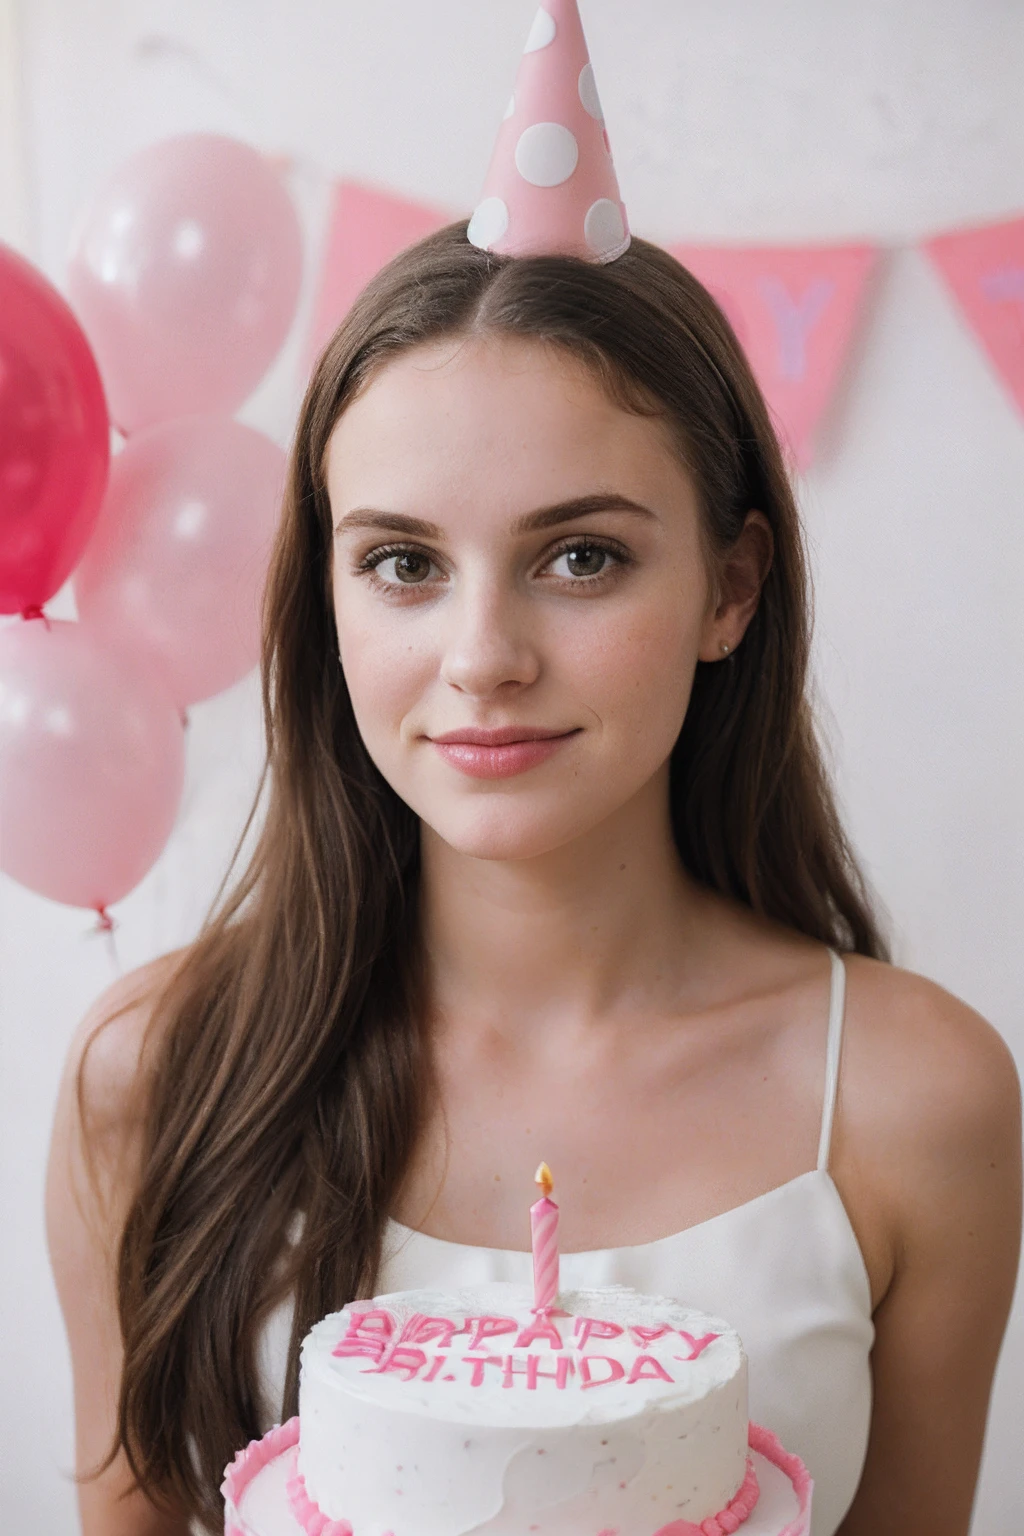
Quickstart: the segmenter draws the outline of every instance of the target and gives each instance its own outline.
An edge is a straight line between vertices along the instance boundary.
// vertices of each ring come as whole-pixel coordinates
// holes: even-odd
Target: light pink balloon
[[[157,670],[144,654],[134,656],[111,649],[78,623],[33,618],[0,628],[0,869],[20,883],[58,902],[102,909],[132,891],[155,862],[171,833],[183,791],[185,758],[183,721]]]
[[[237,140],[216,134],[187,134],[152,145],[125,163],[95,200],[79,228],[68,270],[68,292],[98,359],[113,422],[125,433],[185,412],[234,411],[254,389],[282,345],[296,310],[302,267],[301,233],[294,205],[278,172],[259,151]]]
[[[72,582],[80,618],[125,646],[144,644],[158,657],[170,689],[180,708],[217,694],[249,672],[259,659],[260,607],[274,534],[278,524],[286,458],[280,448],[264,435],[228,417],[194,416],[175,419],[135,434],[114,458],[98,522]]]

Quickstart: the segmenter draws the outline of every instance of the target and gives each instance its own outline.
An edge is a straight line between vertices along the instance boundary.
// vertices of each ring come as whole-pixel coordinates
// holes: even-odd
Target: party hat
[[[537,12],[527,40],[512,96],[501,124],[481,198],[468,225],[468,240],[487,251],[514,256],[566,254],[601,263],[611,262],[628,248],[630,238],[625,207],[621,200],[608,137],[576,0],[545,0]]]

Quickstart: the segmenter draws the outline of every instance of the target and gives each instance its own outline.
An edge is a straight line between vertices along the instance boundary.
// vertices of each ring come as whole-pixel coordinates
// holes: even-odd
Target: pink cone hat
[[[611,262],[629,248],[630,238],[625,207],[621,200],[607,133],[576,0],[545,0],[537,12],[526,44],[513,93],[499,131],[482,195],[466,230],[469,241],[483,249],[504,255],[568,254],[599,263]]]

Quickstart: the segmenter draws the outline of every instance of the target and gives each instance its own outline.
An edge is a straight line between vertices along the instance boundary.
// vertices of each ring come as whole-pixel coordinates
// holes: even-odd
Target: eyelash
[[[610,555],[615,563],[595,575],[572,578],[557,578],[574,587],[592,589],[603,585],[618,574],[621,569],[632,563],[632,557],[615,541],[598,536],[579,536],[565,539],[548,554],[547,564],[569,551],[599,549]],[[390,594],[397,591],[410,592],[427,586],[427,582],[413,583],[385,582],[376,575],[376,567],[388,559],[407,553],[419,554],[435,563],[429,553],[412,544],[397,543],[375,547],[356,564],[355,573],[367,576],[378,591]]]

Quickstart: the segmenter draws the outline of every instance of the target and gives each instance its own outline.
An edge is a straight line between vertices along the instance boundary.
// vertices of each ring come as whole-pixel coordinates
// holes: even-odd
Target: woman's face
[[[682,724],[698,658],[717,659],[732,634],[717,607],[700,547],[697,495],[661,421],[622,411],[576,361],[538,342],[488,338],[423,346],[388,364],[344,411],[331,437],[327,465],[334,534],[333,593],[342,664],[360,732],[373,761],[401,798],[451,847],[480,859],[518,859],[540,855],[593,830],[644,791],[663,770]],[[439,737],[505,728],[558,734],[545,745],[492,747],[439,744]]]

